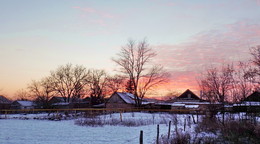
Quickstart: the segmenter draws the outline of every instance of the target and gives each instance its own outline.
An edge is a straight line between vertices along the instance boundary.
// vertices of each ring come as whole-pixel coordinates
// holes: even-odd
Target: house
[[[260,92],[256,91],[254,92],[246,98],[242,101],[245,101],[256,102],[260,102]]]
[[[188,89],[178,97],[173,100],[176,102],[199,102],[203,100],[201,99],[195,94],[190,90]]]
[[[67,101],[66,103],[66,99],[63,97],[53,96],[49,101],[50,106],[55,109],[63,109],[72,108],[72,107]]]
[[[190,90],[188,89],[179,96],[166,102],[171,103],[172,109],[182,109],[199,110],[205,110],[209,108],[210,106],[214,105],[218,106],[218,104],[216,103],[213,104],[204,100],[199,98],[196,94],[195,94]]]
[[[134,95],[130,93],[122,92],[114,92],[111,96],[106,103],[106,108],[134,108],[135,106],[135,104]]]
[[[18,101],[14,101],[11,105],[11,109],[34,109],[35,104],[33,103],[35,102],[29,101],[22,101],[16,100]]]
[[[254,92],[246,98],[240,103],[236,104],[233,104],[233,107],[234,111],[244,112],[253,111],[258,111],[259,113],[260,109],[260,92],[256,91]]]
[[[86,108],[90,107],[90,100],[88,99],[72,98],[71,97],[71,102],[66,102],[66,98],[62,97],[59,97],[56,96],[52,97],[49,101],[49,102],[52,108],[59,109],[77,108]]]
[[[53,96],[49,101],[50,104],[58,103],[63,102],[65,102],[65,98],[63,97]]]
[[[3,96],[0,96],[0,109],[10,109],[11,105],[12,102],[10,102],[12,101]]]

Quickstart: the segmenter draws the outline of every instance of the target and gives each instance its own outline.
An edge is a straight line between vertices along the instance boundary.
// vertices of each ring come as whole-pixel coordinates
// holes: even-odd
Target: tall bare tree
[[[234,73],[234,81],[232,90],[233,100],[235,102],[236,102],[240,101],[248,96],[254,89],[255,85],[253,81],[255,81],[250,77],[246,77],[246,75],[248,72],[248,71],[252,69],[249,63],[245,62],[239,62]]]
[[[29,100],[31,99],[31,97],[28,91],[24,89],[20,89],[16,91],[15,96],[17,100],[26,100],[24,101]]]
[[[254,83],[258,84],[257,85],[256,89],[260,90],[259,86],[260,84],[260,44],[259,46],[253,47],[250,49],[250,52],[252,56],[252,60],[251,60],[254,66],[254,67],[249,70],[248,71],[245,76],[245,77],[253,79]]]
[[[229,65],[223,65],[221,69],[219,69],[216,67],[211,66],[213,67],[207,69],[205,74],[202,74],[202,75],[198,82],[199,82],[199,85],[202,91],[202,98],[205,98],[213,102],[222,102],[222,103],[228,100],[230,98],[229,96],[231,88],[232,90],[232,85],[234,81],[233,75],[234,71],[234,70],[233,66],[228,64]]]
[[[31,95],[35,100],[36,104],[43,107],[44,108],[48,108],[50,107],[49,102],[50,98],[56,95],[57,92],[54,91],[54,83],[53,85],[51,77],[46,77],[39,81],[37,81],[33,80],[29,85],[28,88],[31,94]]]
[[[90,75],[86,81],[87,84],[89,89],[91,99],[91,103],[94,105],[96,104],[100,104],[104,102],[104,98],[106,94],[107,90],[107,75],[105,71],[104,70],[100,70],[92,69],[89,74]]]
[[[86,84],[86,79],[88,79],[89,75],[89,71],[85,68],[83,66],[79,66],[79,65],[74,66],[71,64],[66,64],[66,65],[58,67],[55,71],[51,71],[51,75],[50,77],[52,81],[54,90],[55,91],[61,96],[64,97],[64,98],[66,102],[70,102],[73,101],[74,98],[79,98],[83,96],[84,95],[83,90],[83,89]]]
[[[133,93],[135,96],[135,102],[137,106],[141,106],[142,102],[142,101],[148,90],[155,86],[164,82],[167,80],[167,76],[162,66],[158,66],[151,64],[151,60],[156,56],[156,54],[145,40],[138,42],[138,43],[130,39],[126,45],[126,46],[122,47],[120,51],[117,55],[118,56],[117,58],[113,58],[112,60],[121,67],[120,72],[121,72],[127,76],[129,81],[131,81],[131,82],[133,86]]]
[[[107,79],[106,86],[107,84],[108,93],[112,94],[113,93],[119,90],[122,90],[124,87],[125,77],[120,75],[115,75],[113,76],[108,76]]]

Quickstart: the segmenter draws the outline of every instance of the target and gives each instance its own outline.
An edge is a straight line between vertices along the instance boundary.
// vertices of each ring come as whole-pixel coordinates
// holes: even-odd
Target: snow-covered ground
[[[47,144],[98,144],[130,144],[139,143],[140,132],[142,129],[143,133],[144,143],[147,144],[154,143],[156,138],[157,132],[157,123],[162,123],[163,120],[167,123],[177,117],[179,126],[183,125],[184,119],[189,117],[186,115],[178,115],[174,116],[167,114],[155,113],[157,114],[143,113],[122,113],[122,121],[131,120],[140,120],[154,122],[154,123],[143,126],[128,127],[119,125],[114,126],[110,125],[99,126],[95,127],[87,126],[80,126],[75,124],[75,120],[63,120],[59,121],[39,120],[34,120],[35,117],[43,117],[48,115],[46,114],[36,114],[22,115],[18,114],[14,115],[7,115],[7,119],[0,119],[1,130],[0,133],[0,144]],[[106,115],[101,116],[103,120],[110,119],[120,119],[120,114],[116,113],[118,114]],[[168,124],[160,124],[160,135],[166,135],[168,131]],[[187,125],[187,130],[191,130],[194,128],[192,126],[188,127]],[[23,119],[17,119],[21,117]],[[172,125],[172,130],[174,129]],[[3,114],[1,117],[3,118]]]
[[[71,114],[67,119],[63,113],[63,118],[59,121],[54,121],[57,119],[47,120],[51,117],[55,117],[60,114],[54,113],[50,114],[46,113],[32,114],[12,114],[6,115],[4,114],[0,115],[0,144],[134,144],[139,142],[140,131],[142,130],[145,144],[155,143],[157,134],[157,124],[160,124],[160,136],[162,135],[166,136],[168,132],[168,125],[171,120],[171,132],[173,135],[176,127],[176,125],[179,132],[188,132],[193,135],[195,134],[195,127],[198,125],[193,123],[197,121],[197,115],[182,114],[154,113],[131,112],[127,113],[119,113],[100,115],[95,117],[85,118],[78,116],[74,117]],[[75,124],[77,122],[83,121],[88,119],[93,120],[99,120],[104,121],[105,125],[88,126]],[[215,137],[210,133],[205,133],[203,132],[198,135],[200,137],[208,136]],[[129,127],[124,125],[129,123],[128,122],[137,122],[137,125]],[[233,115],[236,120],[239,115]],[[138,123],[141,123],[145,125],[139,126]],[[255,120],[260,121],[259,116]],[[245,114],[243,112],[241,116],[242,118]],[[223,114],[218,114],[217,117],[219,117]],[[228,118],[228,114],[226,114],[225,118]],[[198,116],[199,121],[202,116]]]

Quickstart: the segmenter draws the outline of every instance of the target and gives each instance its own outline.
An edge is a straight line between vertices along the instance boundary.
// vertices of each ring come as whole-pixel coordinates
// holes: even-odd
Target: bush
[[[224,123],[220,122],[216,117],[209,118],[204,116],[195,128],[196,129],[192,132],[185,132],[185,133],[180,129],[176,129],[172,136],[171,136],[169,140],[168,137],[164,135],[160,137],[160,143],[165,144],[181,144],[185,143],[194,144],[208,144],[206,143],[213,144],[225,143],[228,144],[256,144],[260,143],[260,127],[259,122],[243,121],[226,119]]]
[[[180,132],[179,131],[177,135],[172,135],[174,136],[169,139],[168,138],[166,135],[162,135],[159,140],[159,143],[162,144],[189,144],[191,141],[191,137],[189,133],[185,133]]]
[[[86,118],[84,119],[79,119],[75,121],[76,126],[77,125],[84,126],[93,126],[91,127],[103,126],[104,124],[100,118]]]
[[[246,121],[227,121],[226,124],[221,127],[221,136],[219,137],[222,137],[224,141],[235,143],[260,143],[260,138],[259,140],[260,134],[260,126],[258,126]]]
[[[197,133],[204,132],[209,132],[214,134],[218,134],[217,133],[219,130],[219,125],[221,125],[219,121],[215,118],[217,117],[207,118],[209,117],[203,117],[202,119],[195,128],[195,132]]]

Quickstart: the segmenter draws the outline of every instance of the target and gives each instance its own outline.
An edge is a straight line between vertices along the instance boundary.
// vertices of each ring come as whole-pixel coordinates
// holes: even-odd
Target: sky
[[[54,0],[0,0],[0,93],[11,97],[15,94],[17,90],[26,89],[28,84],[33,80],[39,80],[44,77],[49,75],[50,71],[55,69],[59,66],[69,63],[82,65],[88,68],[104,69],[113,74],[118,67],[112,62],[111,58],[116,56],[122,46],[126,44],[129,39],[137,40],[138,41],[146,38],[151,47],[157,52],[155,62],[164,66],[171,74],[170,81],[164,87],[165,91],[182,91],[189,89],[196,91],[198,90],[196,78],[201,71],[209,64],[217,64],[232,61],[244,61],[250,59],[249,48],[260,44],[260,0],[194,0],[190,1],[176,0],[133,0],[129,1],[115,0]]]

